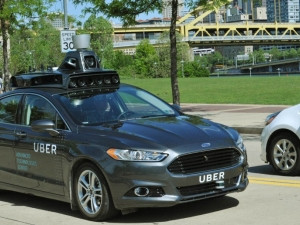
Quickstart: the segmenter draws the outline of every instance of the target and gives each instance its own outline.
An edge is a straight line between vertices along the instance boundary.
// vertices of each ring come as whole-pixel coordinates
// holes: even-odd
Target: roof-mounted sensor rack
[[[74,47],[79,46],[76,51],[68,52],[58,70],[49,72],[35,72],[16,75],[11,78],[11,87],[17,88],[40,87],[59,87],[67,89],[97,88],[114,89],[119,88],[120,81],[118,73],[112,70],[102,70],[100,66],[100,61],[96,54],[92,51],[87,49],[89,46],[89,35],[79,35],[73,37]]]

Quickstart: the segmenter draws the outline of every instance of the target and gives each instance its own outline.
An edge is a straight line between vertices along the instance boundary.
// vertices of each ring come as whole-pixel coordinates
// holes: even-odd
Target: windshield
[[[122,86],[117,91],[107,92],[101,92],[98,90],[88,90],[72,92],[55,96],[61,103],[69,113],[76,123],[87,125],[98,125],[100,124],[126,120],[131,119],[137,119],[153,117],[175,116],[177,113],[171,106],[153,95],[141,89],[130,86]]]

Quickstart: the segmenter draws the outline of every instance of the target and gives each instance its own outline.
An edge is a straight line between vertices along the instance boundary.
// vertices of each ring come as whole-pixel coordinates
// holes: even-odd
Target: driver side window
[[[22,124],[30,126],[32,122],[38,120],[47,119],[51,120],[56,124],[56,128],[59,129],[66,129],[66,127],[63,121],[60,117],[56,112],[55,108],[45,99],[41,97],[33,95],[27,95],[25,98],[24,106],[24,110],[22,116]]]

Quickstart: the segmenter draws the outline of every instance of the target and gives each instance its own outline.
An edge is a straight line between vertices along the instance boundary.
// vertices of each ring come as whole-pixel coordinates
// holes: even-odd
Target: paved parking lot
[[[189,114],[199,115],[217,122],[227,125],[236,129],[241,133],[254,134],[260,134],[265,124],[264,123],[266,116],[272,113],[282,110],[290,106],[284,105],[262,105],[240,104],[181,104],[182,111]]]
[[[176,224],[215,225],[254,225],[283,224],[294,225],[299,224],[300,190],[300,177],[285,177],[276,175],[270,166],[266,165],[259,160],[260,146],[259,135],[243,135],[248,152],[249,162],[250,166],[249,173],[250,183],[248,187],[244,192],[231,194],[225,197],[212,199],[166,208],[142,209],[135,213],[125,215],[109,221],[96,223],[82,219],[78,212],[71,211],[69,204],[37,197],[5,191],[0,192],[0,225],[63,225],[70,224],[74,225],[105,224],[144,224],[142,225],[151,224],[167,224],[172,225]]]

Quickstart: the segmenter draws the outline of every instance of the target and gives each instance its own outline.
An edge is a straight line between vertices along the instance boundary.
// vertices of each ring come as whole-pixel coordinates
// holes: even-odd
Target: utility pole
[[[69,0],[64,0],[64,29],[60,31],[61,45],[61,51],[62,53],[66,53],[70,51],[73,51],[74,47],[73,40],[73,36],[77,34],[76,33],[75,30],[69,30],[68,20],[67,5],[67,1]]]
[[[69,29],[68,22],[67,6],[67,0],[64,0],[64,27],[65,25],[64,29],[67,30]]]

